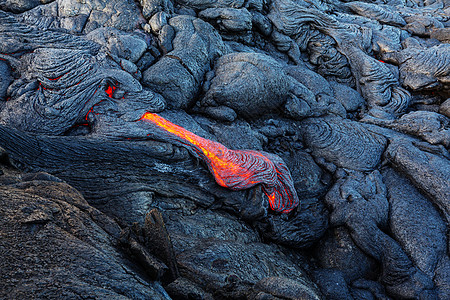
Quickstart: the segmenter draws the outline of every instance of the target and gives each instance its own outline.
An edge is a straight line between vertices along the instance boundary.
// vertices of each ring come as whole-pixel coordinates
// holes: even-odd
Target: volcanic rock
[[[121,229],[113,220],[88,204],[79,192],[70,186],[47,174],[27,174],[26,179],[13,171],[1,176],[0,192],[1,210],[1,248],[9,251],[2,253],[1,270],[1,297],[18,299],[27,297],[46,298],[51,297],[79,298],[87,294],[98,298],[123,297],[134,299],[170,299],[158,283],[149,283],[134,269],[130,263],[117,248],[117,240]]]
[[[146,51],[147,47],[145,40],[136,35],[129,34],[125,32],[122,32],[114,28],[109,28],[103,27],[93,31],[86,35],[87,38],[107,48],[110,52],[112,54],[135,63],[143,54]]]
[[[170,19],[168,24],[173,27],[175,31],[175,35],[172,42],[173,50],[168,52],[156,63],[146,70],[143,75],[143,84],[153,89],[165,97],[168,101],[168,106],[176,108],[186,108],[191,105],[194,98],[199,93],[200,83],[204,75],[210,68],[210,64],[219,56],[224,54],[225,50],[221,37],[215,32],[212,26],[199,19],[186,16],[177,16]],[[187,47],[187,45],[192,45],[192,47]]]
[[[313,155],[318,158],[322,157],[327,161],[335,164],[340,167],[356,170],[370,170],[375,168],[381,160],[381,156],[386,146],[386,139],[382,136],[371,132],[360,125],[359,123],[335,117],[329,117],[327,118],[318,118],[308,119],[303,122],[303,134],[306,145],[311,148]],[[352,141],[358,138],[358,144]]]
[[[110,1],[86,0],[0,1],[0,203],[0,299],[44,298],[223,299],[450,299],[449,221],[450,169],[449,6],[447,0],[380,1],[256,0],[116,0]]]
[[[207,92],[201,101],[199,105],[209,107],[224,106],[233,109],[239,115],[247,119],[251,119],[271,112],[281,108],[285,103],[285,109],[289,116],[296,118],[301,118],[312,114],[312,112],[319,109],[313,93],[302,84],[284,72],[282,65],[269,56],[257,53],[232,53],[221,57],[217,62],[211,81],[206,83],[208,88]]]
[[[450,98],[448,99],[442,103],[442,104],[439,109],[439,112],[444,115],[450,118]]]
[[[233,32],[238,32],[250,30],[252,27],[252,16],[245,7],[241,9],[225,8],[210,8],[204,10],[199,13],[199,17],[205,20],[218,22],[220,25],[220,29]]]
[[[387,169],[384,174],[384,180],[389,184],[387,187],[391,210],[390,227],[393,232],[393,234],[417,266],[424,272],[432,277],[437,268],[448,268],[449,260],[445,254],[443,255],[448,244],[448,239],[446,235],[446,223],[440,218],[438,210],[406,179],[391,169]],[[438,272],[439,276],[432,278],[440,292],[440,297],[444,298],[448,297],[447,290],[447,284],[450,280],[449,276],[444,273]],[[401,216],[405,214],[413,215],[412,222],[406,226],[401,225],[397,222],[402,222],[406,219]],[[440,288],[441,284],[445,287]],[[393,176],[394,180],[390,180]],[[391,184],[395,182],[398,184]]]

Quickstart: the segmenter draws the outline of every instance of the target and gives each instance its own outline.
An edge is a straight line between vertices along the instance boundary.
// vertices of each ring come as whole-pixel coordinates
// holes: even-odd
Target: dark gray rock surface
[[[135,299],[170,299],[159,283],[148,282],[146,277],[136,272],[137,266],[132,264],[117,248],[117,241],[121,229],[117,223],[87,203],[80,193],[67,184],[44,173],[22,175],[18,172],[8,172],[0,177],[1,225],[1,236],[0,247],[2,255],[0,277],[0,298],[22,299],[31,297],[39,299],[50,298],[81,298],[87,295],[96,298]]]
[[[390,226],[394,237],[398,240],[409,256],[420,269],[430,276],[438,275],[433,278],[442,299],[449,297],[447,288],[450,281],[450,276],[448,272],[449,260],[446,251],[448,244],[447,229],[447,225],[439,216],[439,211],[413,186],[409,180],[399,175],[390,168],[383,173],[384,179],[387,183],[388,197],[391,209]],[[446,271],[435,271],[443,267]],[[405,214],[411,217],[412,218],[405,218]],[[404,221],[411,222],[405,225]]]
[[[381,160],[381,156],[385,150],[386,144],[386,139],[382,136],[371,132],[356,122],[336,117],[328,117],[326,118],[314,118],[308,119],[302,122],[302,127],[305,143],[312,151],[312,153],[317,159],[322,158],[329,162],[334,164],[339,167],[355,170],[371,170],[377,167]]]
[[[0,247],[0,299],[58,298],[189,299],[450,299],[449,221],[450,217],[450,56],[449,51],[450,9],[448,0],[379,1],[313,0],[118,0],[110,1],[90,0],[0,1]],[[210,161],[220,161],[221,171],[243,190],[225,189]],[[198,145],[180,128],[149,120],[152,112],[204,139]],[[273,203],[297,203],[297,195],[299,204],[287,213]],[[229,153],[246,153],[230,165]],[[244,172],[233,169],[243,159]],[[258,173],[272,175],[260,180]]]
[[[234,53],[223,56],[217,61],[214,76],[209,84],[209,88],[201,102],[203,106],[212,106],[223,105],[232,108],[239,114],[248,118],[268,113],[280,107],[287,99],[292,82],[286,74],[282,71],[281,66],[272,58],[266,55],[251,53]]]
[[[387,53],[387,57],[392,56],[394,61],[399,64],[400,77],[404,85],[414,91],[429,90],[435,90],[448,89],[448,85],[450,73],[449,60],[450,62],[450,45],[446,44],[441,44],[428,48],[420,47],[409,47],[398,53]]]
[[[166,98],[168,103],[169,107],[180,108],[186,108],[192,104],[192,102],[199,92],[202,80],[206,72],[210,70],[210,66],[217,57],[224,54],[226,50],[220,35],[214,31],[213,27],[200,19],[189,16],[178,15],[172,18],[167,23],[176,31],[172,41],[173,51],[167,51],[162,58],[143,73],[143,84],[158,92]]]

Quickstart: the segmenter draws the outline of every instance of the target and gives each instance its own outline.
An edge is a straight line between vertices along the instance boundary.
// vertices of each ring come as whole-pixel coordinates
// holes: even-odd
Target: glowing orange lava
[[[256,185],[261,183],[264,193],[268,196],[271,208],[276,211],[286,213],[292,211],[298,204],[299,200],[289,170],[281,158],[273,154],[250,150],[231,150],[219,143],[200,137],[185,129],[168,121],[156,114],[147,112],[139,119],[144,121],[149,122],[163,129],[174,137],[190,150],[194,152],[202,158],[206,163],[210,171],[219,185],[234,190],[242,190]]]
[[[112,98],[115,90],[116,90],[116,87],[114,86],[108,85],[108,86],[105,91],[110,98]]]

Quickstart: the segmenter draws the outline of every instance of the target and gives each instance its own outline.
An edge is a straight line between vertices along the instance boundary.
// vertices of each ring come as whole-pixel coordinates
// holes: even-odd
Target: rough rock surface
[[[113,0],[19,0],[0,3],[0,299],[46,298],[207,299],[449,299],[450,145],[450,3],[446,0],[377,1],[315,0]],[[236,184],[251,187],[238,191],[219,186],[213,169],[183,133],[175,139],[163,124],[144,121],[146,113],[154,113],[203,138],[204,143],[215,146],[207,158],[220,160],[223,153],[216,141],[230,149],[261,151],[290,170],[289,189],[298,195],[299,205],[286,214],[272,210],[269,188],[245,178]],[[233,175],[233,164],[218,164]],[[256,166],[247,165],[247,171],[256,170]]]
[[[121,230],[118,224],[96,209],[90,206],[78,191],[55,177],[45,173],[29,174],[23,175],[17,172],[8,172],[0,176],[1,226],[1,237],[0,245],[2,255],[0,277],[0,298],[24,299],[28,297],[37,298],[82,298],[85,294],[97,298],[140,299],[171,299],[159,284],[146,281],[145,276],[136,272],[137,265],[132,265],[117,248],[117,240]]]
[[[223,55],[225,51],[225,47],[220,36],[213,28],[213,27],[200,19],[189,16],[180,15],[171,18],[166,26],[170,26],[174,32],[167,43],[170,43],[173,50],[163,49],[164,56],[144,72],[143,77],[143,84],[158,92],[166,98],[170,107],[179,108],[186,108],[192,104],[192,102],[199,92],[201,83],[206,72],[210,70],[210,65],[218,56]],[[163,34],[162,29],[159,36]]]
[[[271,112],[281,106],[285,101],[291,85],[289,78],[282,70],[280,65],[272,58],[266,55],[251,53],[234,53],[223,56],[217,61],[213,79],[208,83],[209,87],[202,101],[202,105],[207,106],[226,106],[235,110],[238,114],[248,118]]]

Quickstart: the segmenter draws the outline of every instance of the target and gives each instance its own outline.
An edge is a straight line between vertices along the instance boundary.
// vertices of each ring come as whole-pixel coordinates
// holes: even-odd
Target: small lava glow
[[[116,87],[114,86],[108,85],[108,86],[105,90],[106,94],[111,98],[113,97],[114,92],[116,89]]]
[[[299,203],[298,197],[289,170],[281,158],[273,154],[250,150],[231,150],[219,143],[200,137],[185,129],[168,121],[156,114],[147,112],[142,116],[140,120],[149,122],[163,129],[184,145],[190,150],[195,152],[205,161],[218,184],[224,187],[234,190],[239,190],[246,189],[261,183],[264,192],[267,196],[269,200],[271,208],[275,211],[287,213],[293,210]]]

